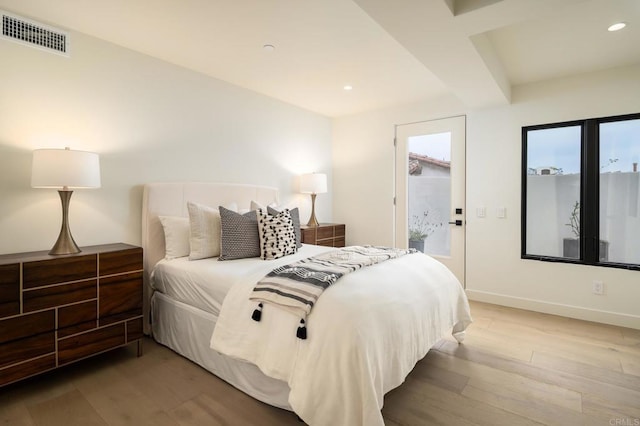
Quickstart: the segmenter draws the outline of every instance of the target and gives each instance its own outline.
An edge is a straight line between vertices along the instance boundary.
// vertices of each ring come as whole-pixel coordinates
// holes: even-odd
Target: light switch
[[[506,218],[506,208],[504,207],[498,207],[496,210],[496,214],[497,218]]]
[[[476,212],[476,216],[479,218],[484,218],[486,215],[486,208],[484,207],[477,207]]]

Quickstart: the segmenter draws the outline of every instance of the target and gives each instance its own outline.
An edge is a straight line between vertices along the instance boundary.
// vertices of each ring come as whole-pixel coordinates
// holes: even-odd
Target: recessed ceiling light
[[[616,23],[608,27],[608,31],[612,32],[621,30],[622,29],[626,27],[626,23],[622,22],[618,22],[620,23]]]
[[[275,50],[275,46],[270,44],[266,44],[264,45],[263,46],[263,50],[267,51],[268,52],[273,52]]]
[[[353,88],[354,87],[350,85],[346,85],[342,88],[346,91],[351,91]]]

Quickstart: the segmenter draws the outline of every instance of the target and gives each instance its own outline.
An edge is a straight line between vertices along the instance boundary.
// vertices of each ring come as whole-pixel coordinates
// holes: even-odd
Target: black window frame
[[[640,264],[631,264],[599,260],[599,222],[600,171],[599,162],[599,124],[640,119],[640,113],[629,114],[538,125],[522,126],[521,207],[521,259],[537,260],[541,261],[567,263],[634,270],[640,270]],[[581,126],[580,193],[580,259],[539,255],[526,254],[527,206],[527,186],[528,166],[527,161],[528,153],[527,136],[529,131],[566,127]]]

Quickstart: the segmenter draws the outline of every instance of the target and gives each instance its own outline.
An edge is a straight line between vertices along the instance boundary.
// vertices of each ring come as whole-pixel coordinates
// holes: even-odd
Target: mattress
[[[191,261],[186,257],[168,260],[164,259],[158,262],[151,275],[151,284],[155,290],[162,293],[172,299],[199,309],[217,316],[220,312],[223,301],[230,288],[244,277],[264,268],[266,262],[274,268],[325,252],[334,249],[327,247],[303,244],[296,254],[273,260],[266,261],[254,258],[220,261],[215,258],[197,260]]]

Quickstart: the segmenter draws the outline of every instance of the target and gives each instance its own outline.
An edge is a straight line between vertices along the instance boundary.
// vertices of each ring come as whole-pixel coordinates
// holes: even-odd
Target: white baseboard
[[[525,298],[510,296],[477,290],[467,289],[466,294],[470,300],[517,308],[544,313],[579,319],[589,321],[619,326],[637,329],[640,329],[640,316],[592,309]]]

